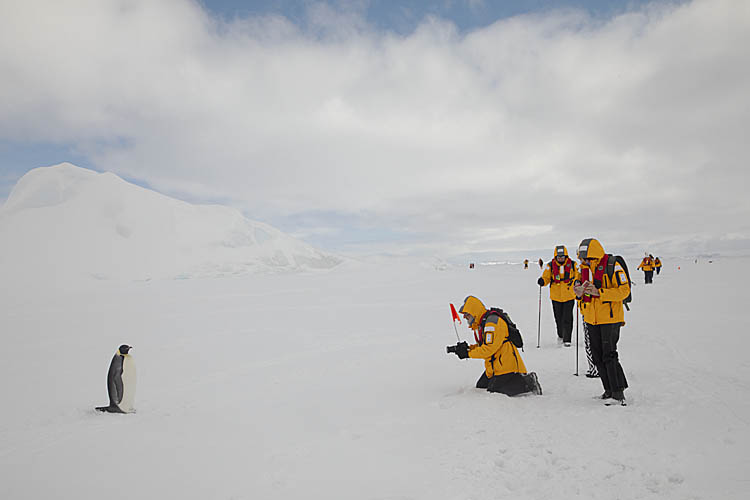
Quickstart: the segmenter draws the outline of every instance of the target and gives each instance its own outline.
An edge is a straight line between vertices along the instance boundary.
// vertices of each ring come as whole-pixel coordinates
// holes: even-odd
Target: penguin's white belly
[[[121,410],[127,413],[131,413],[135,411],[134,400],[135,402],[136,378],[136,374],[135,363],[131,356],[125,356],[123,362],[122,378],[123,390],[123,395],[119,406]]]

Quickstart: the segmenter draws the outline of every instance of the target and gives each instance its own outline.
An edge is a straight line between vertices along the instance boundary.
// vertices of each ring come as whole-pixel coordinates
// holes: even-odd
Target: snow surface
[[[542,349],[536,349],[538,270],[509,265],[483,266],[473,270],[424,266],[409,260],[373,264],[350,261],[326,271],[182,280],[121,281],[83,280],[63,290],[7,280],[2,288],[0,391],[3,401],[0,425],[0,499],[186,498],[191,499],[574,499],[745,499],[749,482],[750,367],[744,283],[740,279],[750,259],[725,259],[712,262],[668,261],[653,285],[644,286],[641,272],[618,348],[630,383],[628,407],[606,407],[593,398],[601,393],[600,381],[574,376],[576,348],[558,348],[549,300],[543,294]],[[445,353],[445,345],[456,343],[448,303],[459,304],[468,293],[507,310],[526,336],[525,364],[538,373],[545,395],[511,398],[472,388],[483,369],[481,360],[461,360]],[[139,369],[136,415],[99,414],[92,407],[107,403],[106,374],[113,351],[122,343],[130,344]],[[581,344],[579,372],[585,372],[585,358]]]
[[[318,250],[266,224],[249,220],[235,209],[217,205],[204,206],[192,205],[131,184],[111,173],[99,173],[66,163],[32,170],[19,180],[0,212],[0,240],[3,250],[0,256],[0,274],[13,280],[33,281],[40,284],[67,287],[70,280],[79,280],[83,275],[89,279],[126,281],[204,276],[220,276],[329,268],[339,264],[343,259]]]

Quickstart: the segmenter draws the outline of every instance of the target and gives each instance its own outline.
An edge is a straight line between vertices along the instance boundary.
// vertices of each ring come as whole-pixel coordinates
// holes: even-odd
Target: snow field
[[[329,271],[266,276],[138,282],[81,282],[67,293],[17,284],[2,289],[3,362],[0,366],[3,418],[0,427],[0,498],[112,498],[397,498],[401,499],[572,498],[744,498],[748,465],[748,345],[736,269],[748,265],[748,259],[730,259],[712,264],[682,261],[679,273],[671,262],[648,288],[637,273],[632,308],[618,348],[630,383],[628,407],[605,407],[593,397],[601,393],[600,381],[583,378],[586,363],[581,336],[579,377],[575,377],[575,348],[558,348],[547,290],[543,290],[542,349],[536,349],[538,270],[508,265],[439,271],[409,261],[372,264],[352,262]],[[526,365],[538,373],[545,395],[510,398],[472,388],[483,368],[481,360],[461,360],[445,353],[445,345],[456,343],[448,303],[458,306],[468,293],[507,310],[524,334]],[[135,415],[97,414],[92,407],[106,402],[106,371],[113,352],[122,343],[132,344],[139,375]],[[469,329],[460,327],[461,338],[471,338]]]

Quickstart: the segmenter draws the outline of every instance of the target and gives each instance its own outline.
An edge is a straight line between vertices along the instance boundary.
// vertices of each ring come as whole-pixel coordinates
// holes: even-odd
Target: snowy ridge
[[[100,279],[137,280],[231,275],[330,268],[340,263],[340,258],[320,251],[266,224],[249,220],[235,209],[216,205],[198,206],[174,199],[132,184],[111,173],[99,173],[65,163],[59,165],[34,169],[20,179],[0,212],[0,241],[4,249],[0,262],[0,272],[26,280],[57,281],[86,277]]]

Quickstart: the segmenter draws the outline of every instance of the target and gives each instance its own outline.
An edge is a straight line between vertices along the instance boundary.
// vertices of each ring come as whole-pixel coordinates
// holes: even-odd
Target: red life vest
[[[474,330],[473,329],[474,337],[478,345],[482,345],[484,344],[484,340],[483,331],[480,333],[478,329]]]
[[[473,331],[476,342],[480,345],[484,345],[486,338],[484,330],[485,319],[489,315],[493,313],[492,309],[487,309],[479,319],[478,323],[479,325],[477,329]]]
[[[603,278],[608,261],[609,255],[605,254],[600,260],[594,271],[593,280],[589,280],[589,268],[581,265],[581,278],[582,282],[591,281],[597,288],[601,288],[603,285]],[[583,302],[591,302],[592,298],[590,294],[584,294],[582,298]]]
[[[550,279],[554,282],[562,282],[569,283],[573,280],[572,271],[573,265],[570,258],[566,258],[564,265],[564,276],[560,277],[560,266],[556,259],[553,259],[550,263],[552,275]]]

